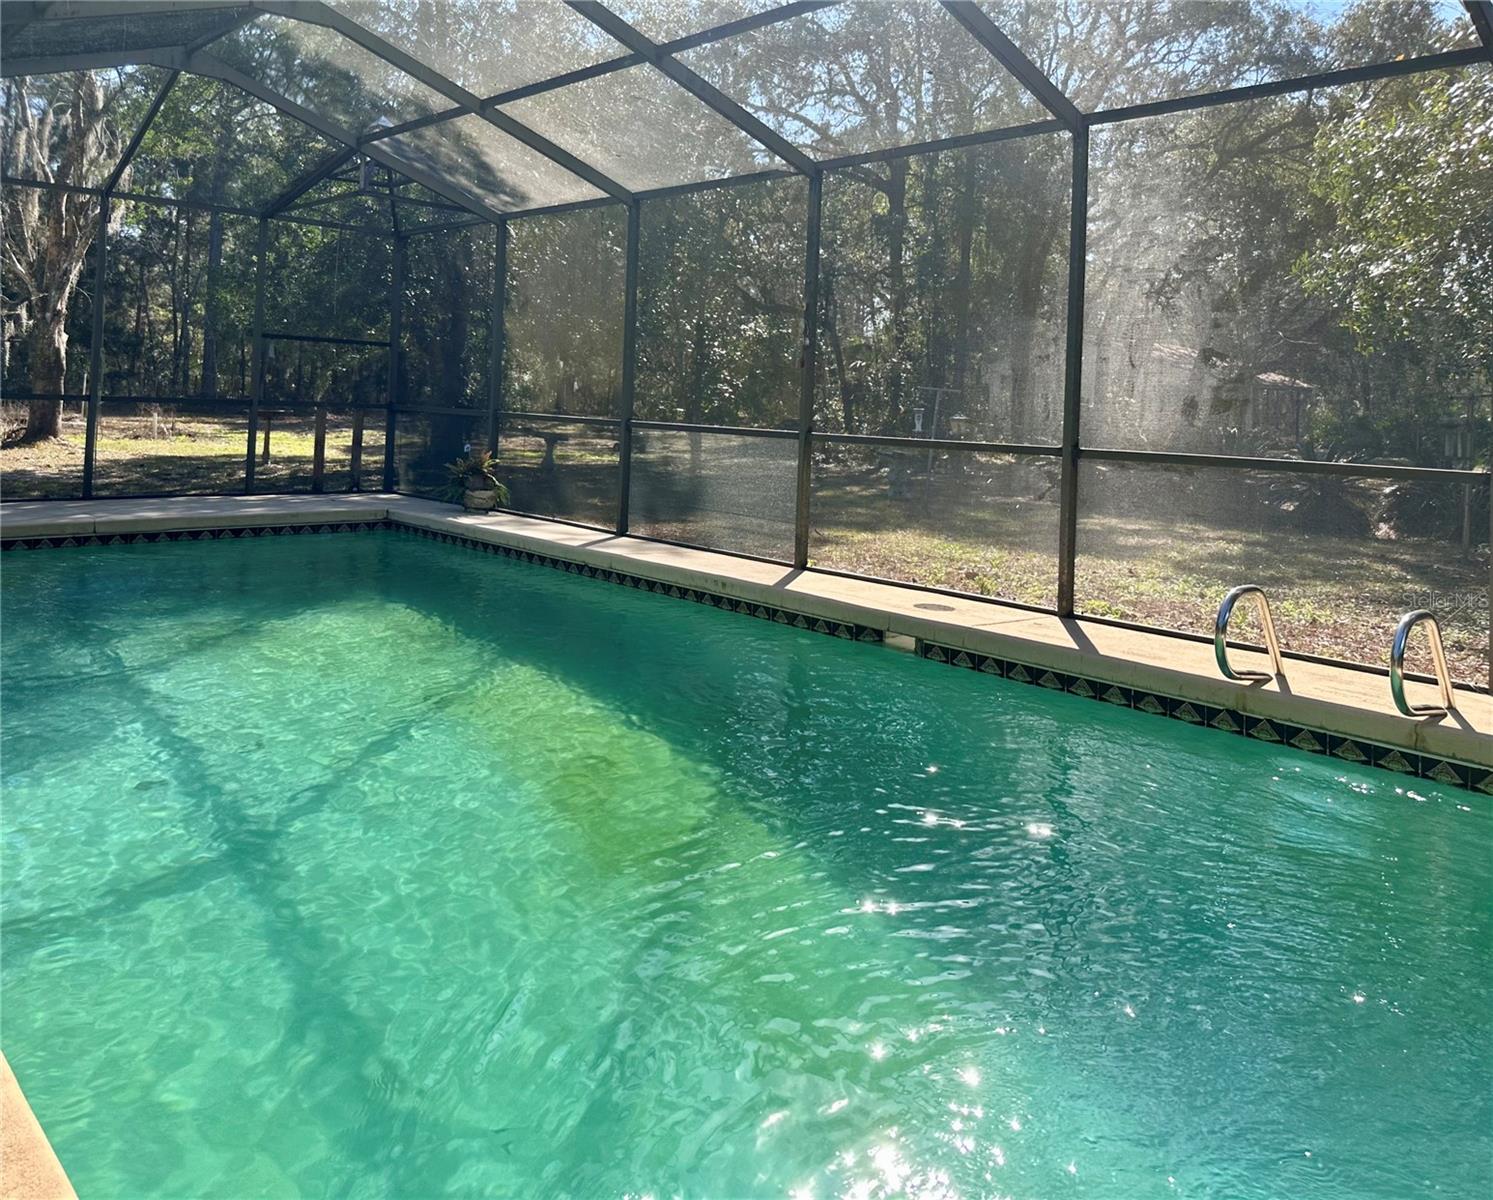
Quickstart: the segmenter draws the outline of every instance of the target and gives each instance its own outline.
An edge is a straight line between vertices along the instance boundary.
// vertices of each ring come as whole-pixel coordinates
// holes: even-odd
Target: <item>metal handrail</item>
[[[1281,652],[1268,601],[1263,589],[1256,585],[1241,585],[1230,590],[1225,596],[1219,608],[1215,623],[1214,641],[1215,657],[1220,671],[1226,678],[1234,680],[1268,680],[1285,675]],[[1237,671],[1229,664],[1227,652],[1227,628],[1237,601],[1246,596],[1254,596],[1273,669],[1272,673],[1253,671]]]
[[[1409,716],[1445,716],[1454,708],[1454,698],[1439,624],[1434,614],[1427,610],[1414,610],[1402,615],[1395,632],[1390,657],[1390,689],[1396,707],[1403,714]],[[1411,705],[1406,698],[1404,684],[1404,657],[1410,632],[1421,622],[1428,622],[1428,635],[1441,701],[1440,705]]]

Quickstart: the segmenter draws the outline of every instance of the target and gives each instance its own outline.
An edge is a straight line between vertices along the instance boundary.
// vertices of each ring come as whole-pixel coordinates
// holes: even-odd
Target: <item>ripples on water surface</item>
[[[899,655],[390,534],[146,546],[6,557],[4,597],[4,1047],[83,1196],[884,1196],[1393,1198],[1486,1196],[1493,1149],[1489,801],[941,667]]]

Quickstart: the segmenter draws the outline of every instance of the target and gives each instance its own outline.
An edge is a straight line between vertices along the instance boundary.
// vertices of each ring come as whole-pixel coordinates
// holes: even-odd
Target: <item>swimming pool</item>
[[[1135,714],[897,654],[389,533],[126,546],[7,558],[3,594],[4,1048],[81,1195],[887,1195],[1392,1197],[1477,1194],[1493,1150],[1489,813],[1477,796]]]

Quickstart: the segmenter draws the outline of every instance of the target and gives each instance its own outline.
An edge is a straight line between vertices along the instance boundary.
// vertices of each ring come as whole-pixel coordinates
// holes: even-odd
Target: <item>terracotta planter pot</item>
[[[463,494],[463,506],[467,511],[478,512],[487,512],[493,510],[496,505],[496,491],[491,489],[483,490],[468,489]]]

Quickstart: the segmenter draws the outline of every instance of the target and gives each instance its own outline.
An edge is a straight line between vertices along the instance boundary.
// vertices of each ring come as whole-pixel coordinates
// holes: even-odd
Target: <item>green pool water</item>
[[[766,623],[389,533],[8,554],[3,563],[3,1047],[82,1197],[757,1197],[1486,1197],[1493,1163],[1493,856],[1487,800]]]

